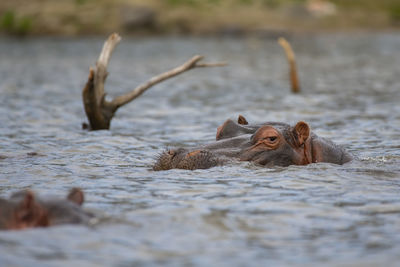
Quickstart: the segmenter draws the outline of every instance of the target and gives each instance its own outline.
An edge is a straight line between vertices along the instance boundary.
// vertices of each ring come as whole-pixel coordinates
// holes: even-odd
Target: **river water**
[[[27,39],[0,38],[0,196],[4,198],[21,189],[30,188],[42,195],[64,196],[71,187],[81,187],[86,195],[85,208],[96,213],[99,219],[93,226],[60,226],[50,228],[0,232],[0,266],[154,266],[268,266],[272,265],[309,266],[315,264],[330,266],[394,266],[400,263],[400,36],[395,33],[360,33],[349,34],[294,35],[289,38],[296,53],[303,92],[297,95],[290,94],[285,56],[275,39],[263,37],[233,38],[190,38],[176,37],[123,39],[111,58],[106,89],[110,97],[126,92],[152,76],[179,65],[195,54],[205,55],[208,62],[229,61],[228,67],[195,69],[153,87],[138,99],[120,109],[112,121],[111,130],[89,132],[81,129],[81,124],[86,120],[80,95],[90,68],[98,57],[104,38],[58,39],[49,38]],[[241,113],[250,122],[281,121],[293,124],[304,119],[318,135],[330,138],[347,148],[356,157],[353,162],[341,166],[323,163],[300,166],[266,168],[246,162],[239,162],[206,170],[174,170],[154,172],[151,167],[157,155],[167,147],[200,145],[214,140],[217,126],[229,118],[235,119]]]

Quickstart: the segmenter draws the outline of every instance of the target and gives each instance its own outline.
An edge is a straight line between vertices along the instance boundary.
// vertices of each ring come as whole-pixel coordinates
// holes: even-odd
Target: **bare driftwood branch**
[[[113,51],[119,42],[120,42],[121,38],[118,34],[114,33],[109,36],[108,40],[104,43],[103,47],[96,64],[96,70],[94,83],[96,90],[96,98],[98,102],[96,103],[100,104],[100,102],[104,97],[104,86],[105,80],[108,74],[107,71],[107,67]]]
[[[171,78],[191,69],[196,68],[202,67],[206,67],[225,66],[225,63],[214,63],[210,64],[204,63],[197,63],[204,57],[196,55],[182,65],[171,70],[165,72],[152,78],[146,82],[140,85],[130,92],[124,95],[115,98],[111,103],[111,104],[117,108],[126,104],[133,100],[139,96],[152,86],[165,80]]]
[[[204,58],[201,56],[195,56],[180,66],[156,76],[144,83],[140,85],[130,92],[126,94],[116,97],[111,101],[105,101],[105,95],[104,84],[108,74],[107,70],[107,66],[111,56],[112,52],[121,39],[119,35],[114,33],[106,41],[101,52],[95,68],[90,70],[88,80],[82,92],[84,108],[89,121],[91,130],[109,129],[111,120],[118,108],[130,102],[142,94],[151,87],[167,79],[171,78],[191,69],[196,68],[206,67],[225,66],[225,63],[200,63],[198,62]]]
[[[299,93],[300,91],[300,86],[298,77],[296,64],[295,55],[291,47],[291,46],[287,40],[282,37],[278,39],[279,44],[281,45],[285,52],[289,63],[290,73],[289,71],[291,85],[291,89],[293,93]]]

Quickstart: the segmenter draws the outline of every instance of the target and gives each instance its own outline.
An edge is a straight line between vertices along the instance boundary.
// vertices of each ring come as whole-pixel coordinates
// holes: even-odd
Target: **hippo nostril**
[[[174,150],[168,150],[168,152],[167,152],[172,158],[176,156],[177,152]]]

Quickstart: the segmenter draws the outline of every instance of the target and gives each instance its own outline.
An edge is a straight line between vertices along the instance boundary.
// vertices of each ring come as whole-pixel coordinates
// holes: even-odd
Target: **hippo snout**
[[[221,162],[214,153],[208,150],[203,149],[187,150],[182,148],[178,148],[180,149],[167,150],[162,153],[158,158],[154,166],[153,165],[153,170],[158,171],[163,170],[167,170],[175,168],[191,170],[198,169],[205,169],[216,166],[221,163]]]

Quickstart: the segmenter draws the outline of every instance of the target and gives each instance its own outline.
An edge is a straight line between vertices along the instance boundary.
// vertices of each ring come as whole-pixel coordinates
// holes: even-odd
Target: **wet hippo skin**
[[[153,167],[154,170],[166,170],[175,168],[192,170],[197,169],[204,169],[223,164],[228,161],[235,159],[243,161],[249,161],[266,166],[277,166],[304,165],[312,163],[323,162],[338,164],[343,164],[352,160],[352,156],[341,147],[329,140],[318,136],[311,131],[309,126],[306,122],[300,121],[293,126],[285,123],[275,122],[268,122],[260,124],[249,124],[243,116],[239,116],[238,121],[226,120],[217,130],[216,141],[210,144],[193,148],[181,148],[169,150],[162,153]]]
[[[72,188],[66,198],[62,199],[54,198],[38,198],[31,190],[25,190],[14,193],[9,199],[0,199],[0,229],[7,230],[12,230],[36,227],[45,227],[54,225],[88,223],[90,219],[93,215],[84,211],[81,207],[84,201],[84,193],[78,188]]]

